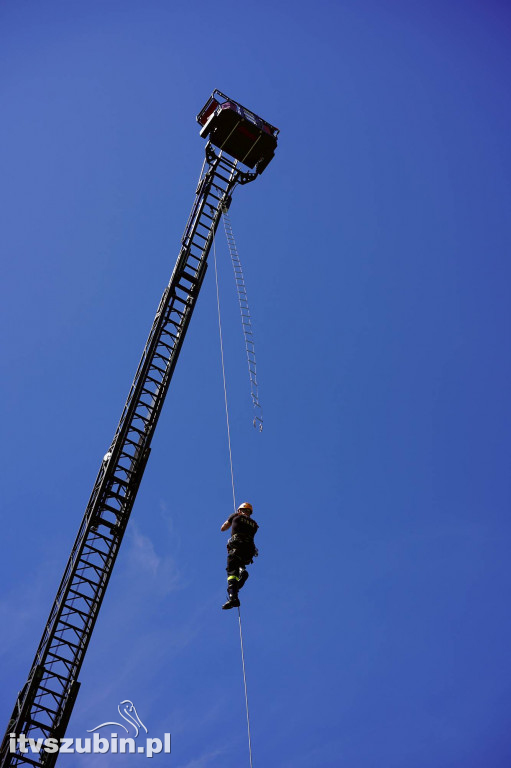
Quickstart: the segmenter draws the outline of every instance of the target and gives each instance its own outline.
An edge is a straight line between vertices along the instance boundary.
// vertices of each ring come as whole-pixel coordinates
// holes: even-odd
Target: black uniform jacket
[[[227,519],[232,525],[232,536],[237,535],[251,542],[253,542],[254,537],[259,527],[255,520],[248,516],[241,513],[235,512]]]

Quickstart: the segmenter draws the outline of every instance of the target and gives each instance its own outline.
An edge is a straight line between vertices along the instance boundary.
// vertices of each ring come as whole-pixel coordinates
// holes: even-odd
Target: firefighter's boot
[[[240,606],[240,602],[238,598],[238,584],[229,583],[227,591],[228,591],[228,599],[226,603],[221,608],[225,610]]]

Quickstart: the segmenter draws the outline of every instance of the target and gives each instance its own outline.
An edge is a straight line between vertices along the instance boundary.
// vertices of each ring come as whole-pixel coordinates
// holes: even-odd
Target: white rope
[[[228,405],[225,370],[224,359],[223,341],[221,319],[219,289],[215,239],[213,236],[213,248],[215,275],[217,302],[217,307],[219,331],[221,358],[225,406],[227,429],[229,455],[232,490],[234,512],[237,511],[235,495],[235,489],[232,454]]]
[[[246,678],[245,666],[244,653],[242,631],[241,620],[241,616],[239,606],[238,609],[239,626],[240,634],[240,639],[242,660],[243,672],[244,686],[246,709],[247,722],[248,738],[249,752],[250,768],[252,768],[252,754],[251,739],[250,724]]]
[[[231,443],[229,416],[224,357],[221,318],[219,289],[218,274],[215,241],[213,237],[213,249],[217,302],[217,307],[220,343],[222,371],[224,391],[224,395],[226,418],[229,451],[229,455],[234,511],[236,512],[235,490]],[[245,663],[240,611],[238,606],[238,611],[242,664],[244,687],[246,710],[248,737],[250,768],[252,768],[252,754],[250,724],[246,678]]]

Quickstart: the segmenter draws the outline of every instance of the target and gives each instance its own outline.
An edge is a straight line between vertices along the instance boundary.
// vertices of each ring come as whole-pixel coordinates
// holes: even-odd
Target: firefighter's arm
[[[221,527],[221,531],[225,531],[229,529],[231,526],[231,522],[230,520],[226,520]]]

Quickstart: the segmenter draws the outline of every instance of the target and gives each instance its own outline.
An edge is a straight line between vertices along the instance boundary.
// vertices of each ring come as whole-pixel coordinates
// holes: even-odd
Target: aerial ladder
[[[249,183],[262,173],[272,158],[277,144],[279,130],[216,89],[197,117],[202,137],[209,139],[193,205],[170,282],[164,291],[112,442],[102,462],[61,582],[26,682],[18,695],[0,750],[0,768],[23,765],[53,768],[59,752],[50,753],[43,746],[45,740],[64,738],[80,685],[78,678],[151,450],[151,442],[207,268],[207,259],[222,213],[228,210],[235,187]],[[32,740],[30,749],[24,752],[16,741],[21,734]],[[39,751],[31,751],[38,740],[42,740]]]

